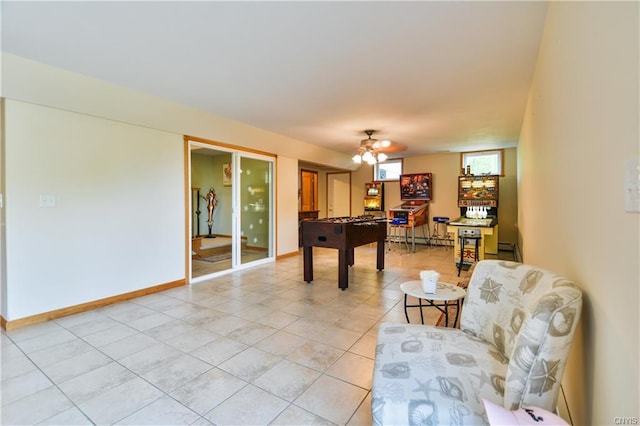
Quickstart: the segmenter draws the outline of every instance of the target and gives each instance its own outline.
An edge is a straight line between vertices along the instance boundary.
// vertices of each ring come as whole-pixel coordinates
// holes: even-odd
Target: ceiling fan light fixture
[[[378,141],[378,140],[371,137],[375,130],[364,130],[368,137],[369,138],[361,140],[360,146],[357,153],[352,158],[353,161],[358,164],[365,162],[371,165],[381,162],[387,161],[388,156],[379,150],[391,146],[391,141],[387,140]]]

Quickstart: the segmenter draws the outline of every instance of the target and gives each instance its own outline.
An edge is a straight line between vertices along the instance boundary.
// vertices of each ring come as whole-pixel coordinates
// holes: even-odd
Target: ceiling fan
[[[391,146],[391,141],[387,140],[378,140],[371,137],[375,132],[375,130],[368,129],[363,132],[369,137],[362,140],[356,154],[351,158],[354,162],[359,164],[363,162],[363,161],[371,165],[385,161],[389,158],[383,151],[388,150]]]

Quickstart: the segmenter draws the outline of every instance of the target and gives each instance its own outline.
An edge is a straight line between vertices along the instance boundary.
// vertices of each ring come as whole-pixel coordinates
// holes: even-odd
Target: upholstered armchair
[[[477,263],[470,280],[462,310],[460,330],[418,324],[384,323],[379,327],[372,390],[372,416],[375,425],[461,424],[488,424],[482,398],[512,410],[524,406],[534,406],[556,412],[559,389],[570,346],[581,311],[582,300],[581,291],[566,279],[540,268],[515,262],[485,260]]]

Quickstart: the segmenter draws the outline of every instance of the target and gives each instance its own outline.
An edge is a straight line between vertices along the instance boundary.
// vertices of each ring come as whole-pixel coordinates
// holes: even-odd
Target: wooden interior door
[[[318,172],[307,170],[301,170],[301,211],[318,211]]]

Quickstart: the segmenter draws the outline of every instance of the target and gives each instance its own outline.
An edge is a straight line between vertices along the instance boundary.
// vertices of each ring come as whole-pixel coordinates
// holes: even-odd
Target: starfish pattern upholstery
[[[482,398],[512,410],[529,406],[555,411],[561,379],[582,307],[582,293],[572,282],[549,271],[530,265],[506,261],[484,260],[477,263],[469,281],[461,315],[461,329],[440,327],[418,324],[382,323],[378,332],[372,391],[372,413],[374,425],[475,425],[489,425]]]

